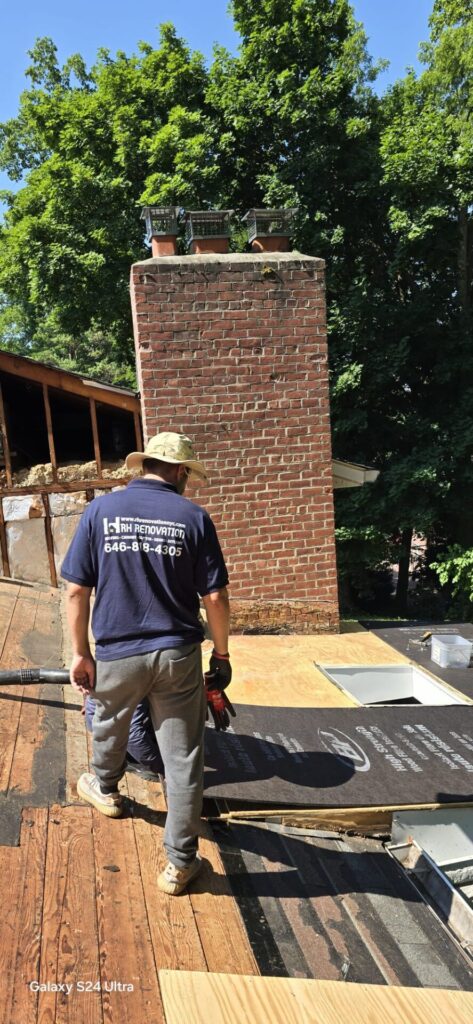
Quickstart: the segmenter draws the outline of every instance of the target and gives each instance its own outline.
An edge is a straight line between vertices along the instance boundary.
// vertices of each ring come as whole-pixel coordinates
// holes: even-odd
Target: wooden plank
[[[18,897],[21,889],[22,861],[21,851],[18,847],[0,846],[0,870],[4,892],[9,897],[2,900],[2,912],[0,920],[0,969],[2,981],[0,988],[0,1020],[4,1022],[11,1021],[11,1013],[13,997],[13,964],[18,932]],[[36,1022],[36,1003],[31,1009],[31,1016],[26,1018]]]
[[[158,974],[164,1004],[167,1024],[239,1024],[244,1020],[254,1024],[338,1024],[346,1020],[353,1024],[364,1024],[381,1021],[386,1024],[470,1024],[473,1017],[473,994],[439,989],[427,989],[385,986],[275,977],[246,977],[223,974],[206,974],[198,972],[172,972],[163,970]]]
[[[19,595],[22,589],[19,584],[10,584],[0,583],[0,667],[1,662],[15,607]]]
[[[20,711],[20,699],[23,687],[9,687],[6,695],[8,699],[0,699],[0,790],[5,790],[8,786]],[[6,645],[19,594],[21,588],[16,585],[12,586],[2,585],[0,591],[0,668],[8,667],[3,664],[3,655]],[[11,701],[12,690],[16,700]]]
[[[70,993],[40,992],[37,1024],[103,1024],[101,991],[81,991],[78,982],[100,983],[100,962],[95,893],[95,871],[92,832],[92,809],[86,806],[53,807],[50,811],[48,832],[47,855],[48,870],[45,881],[43,923],[41,945],[41,980],[71,984]]]
[[[190,894],[190,898],[203,948],[208,970],[234,974],[259,974],[259,970],[249,942],[239,909],[231,890],[217,845],[213,839],[211,828],[206,822],[202,822],[199,843],[199,851],[204,861],[203,871],[194,882]]]
[[[155,883],[157,875],[167,861],[162,846],[162,837],[154,824],[150,824],[135,814],[133,819],[140,859],[140,863],[157,966],[161,968],[164,957],[176,960],[176,969],[228,971],[232,973],[259,973],[239,910],[226,877],[221,857],[209,826],[202,820],[199,844],[199,850],[204,862],[202,874],[193,882],[189,893],[176,900],[159,893]],[[141,804],[163,815],[160,832],[164,825],[165,800],[160,787],[130,774],[126,776],[129,794]]]
[[[9,896],[2,901],[2,912],[0,920],[0,969],[2,981],[0,988],[0,1018],[3,1024],[17,1024],[21,1021],[36,1022],[37,994],[30,990],[28,983],[39,978],[39,940],[41,928],[47,823],[47,809],[23,810],[20,847],[0,847],[0,870],[4,892]]]
[[[46,707],[41,701],[41,684],[30,685],[26,686],[26,695],[28,699],[21,702],[19,719],[11,769],[11,778],[10,785],[14,786],[16,793],[30,793],[34,791],[33,770],[34,759],[38,750],[45,742],[44,730]],[[44,666],[59,667],[55,655],[57,644],[56,625],[54,618],[57,611],[57,599],[52,599],[50,592],[39,591],[33,621],[30,625],[34,638],[34,646],[30,651],[33,661]],[[58,700],[62,698],[58,689]],[[35,647],[37,654],[35,658]]]
[[[2,439],[3,449],[3,453],[5,461],[5,467],[7,483],[8,488],[12,486],[12,473],[10,447],[9,442],[7,428],[2,386],[0,381],[0,428]]]
[[[82,773],[89,770],[89,761],[87,745],[87,737],[84,717],[81,713],[83,702],[81,696],[75,691],[71,685],[66,685],[64,689],[66,740],[66,798],[69,803],[78,799],[76,787],[78,779]],[[70,705],[75,705],[74,711]]]
[[[15,935],[9,947],[11,967],[11,1016],[2,1016],[3,1024],[17,1024],[21,1021],[36,1022],[38,994],[30,988],[30,983],[40,979],[40,943],[42,923],[48,813],[46,807],[23,810],[19,852],[21,857],[21,865],[19,881],[15,893],[9,891],[9,898],[15,907],[17,918]]]
[[[81,481],[63,481],[59,480],[57,483],[33,485],[24,487],[12,487],[0,489],[0,497],[36,494],[37,493],[43,494],[60,493],[70,493],[81,490],[93,488],[102,489],[110,489],[119,486],[124,486],[130,482],[130,475],[117,478],[113,477],[108,477],[101,479],[89,479]]]
[[[166,807],[161,788],[157,783],[148,782],[131,773],[126,775],[126,782],[129,795],[136,802],[133,806],[133,822],[151,937],[157,968],[197,970],[206,970],[206,962],[189,895],[184,894],[178,899],[171,898],[160,892],[156,884],[157,876],[165,866],[167,860],[162,844]]]
[[[93,398],[89,398],[89,402],[91,421],[93,438],[94,448],[94,455],[97,466],[98,477],[102,475],[102,464],[98,428],[96,407],[96,403]]]
[[[46,545],[48,556],[50,579],[51,586],[57,588],[58,584],[54,550],[49,499],[48,492],[42,493],[42,500],[45,512],[44,521]]]
[[[43,398],[45,411],[50,459],[52,467],[53,482],[57,482],[58,477],[57,472],[57,465],[55,448],[51,410],[49,396],[49,389],[47,384],[43,382]]]
[[[133,394],[94,381],[90,381],[77,375],[36,362],[27,358],[0,351],[0,369],[7,373],[42,384],[46,383],[51,387],[88,398],[92,392],[97,401],[123,409],[133,412],[140,409],[140,399]]]
[[[134,414],[134,424],[135,436],[137,451],[143,451],[143,443],[140,418],[140,412],[138,408]]]
[[[32,631],[38,600],[38,591],[22,589],[17,599],[0,661],[0,669],[11,668],[15,669],[31,667],[31,660],[22,644],[24,640]],[[8,686],[7,699],[0,701],[0,754],[1,758],[0,769],[0,791],[8,789],[21,710],[21,697],[25,688],[21,686]]]
[[[5,521],[3,511],[3,504],[0,497],[0,545],[2,561],[3,575],[9,577],[11,574],[9,560],[7,539]]]
[[[54,545],[51,522],[50,509],[48,494],[46,492],[42,494],[43,503],[45,510],[45,532],[50,574],[51,585],[56,588],[58,587],[57,575],[54,551]]]
[[[336,831],[357,831],[361,836],[378,835],[389,835],[394,811],[437,811],[444,807],[473,807],[473,802],[467,801],[463,803],[439,804],[400,804],[387,807],[358,807],[336,808],[329,807],[311,810],[299,810],[286,807],[254,810],[228,811],[216,816],[215,820],[226,821],[238,820],[250,822],[256,818],[263,819],[275,818],[283,823],[312,828],[330,828]]]
[[[344,707],[357,706],[357,702],[332,683],[316,668],[315,663],[347,665],[368,664],[407,664],[409,660],[369,633],[364,632],[339,635],[314,635],[262,636],[232,635],[229,642],[233,673],[229,696],[233,703],[250,705],[296,707]],[[205,663],[213,645],[206,640],[203,651]]]
[[[393,812],[374,809],[349,809],[344,811],[330,811],[322,812],[314,811],[285,812],[281,817],[281,824],[303,828],[309,828],[326,829],[334,831],[349,832],[367,836],[372,835],[391,835]]]
[[[94,811],[93,818],[102,987],[112,986],[112,991],[102,991],[104,1024],[163,1024],[164,1019],[140,870],[132,818],[110,819]],[[133,986],[133,991],[113,990],[113,982]]]

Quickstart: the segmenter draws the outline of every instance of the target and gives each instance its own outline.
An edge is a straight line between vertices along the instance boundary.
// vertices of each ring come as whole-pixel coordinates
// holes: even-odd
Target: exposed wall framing
[[[21,549],[21,531],[40,542],[43,554],[42,575],[56,588],[60,569],[57,550],[58,512],[51,504],[57,495],[77,496],[77,510],[82,502],[92,500],[96,492],[127,484],[129,476],[113,476],[125,454],[133,449],[143,450],[139,397],[127,389],[109,385],[0,350],[0,425],[2,478],[0,485],[0,552],[3,576],[10,578],[29,578],[15,572],[15,553],[12,560],[12,546]],[[82,473],[82,464],[95,463],[96,467],[87,466],[88,475],[78,479],[67,479],[69,468],[74,461],[73,471]],[[43,520],[45,534],[38,524],[28,526],[28,520]],[[25,475],[37,480],[24,483]]]
[[[142,450],[139,397],[126,389],[107,385],[21,357],[0,351],[0,426],[6,482],[6,487],[0,487],[1,494],[17,489],[14,478],[15,470],[30,465],[49,462],[52,468],[52,484],[59,482],[58,466],[67,454],[67,445],[72,445],[73,455],[78,463],[95,460],[97,467],[97,478],[102,481],[104,461],[117,449],[117,459],[133,448]],[[34,429],[25,428],[24,421],[30,416],[34,421]],[[78,429],[74,430],[74,416],[77,420]],[[83,439],[82,451],[77,449]]]

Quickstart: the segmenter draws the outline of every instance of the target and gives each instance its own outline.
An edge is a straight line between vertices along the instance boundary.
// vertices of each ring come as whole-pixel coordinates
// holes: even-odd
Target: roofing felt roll
[[[225,800],[233,807],[249,803],[260,806],[334,808],[421,805],[434,803],[473,802],[473,706],[436,707],[402,706],[371,708],[290,709],[239,705],[232,731],[221,733],[208,726],[206,730],[205,796]]]

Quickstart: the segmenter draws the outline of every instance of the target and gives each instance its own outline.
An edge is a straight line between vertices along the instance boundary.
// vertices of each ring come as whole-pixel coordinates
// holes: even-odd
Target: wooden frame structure
[[[56,368],[25,357],[0,350],[0,431],[2,442],[7,487],[0,487],[0,551],[3,575],[10,578],[10,571],[6,527],[1,498],[10,496],[41,495],[44,510],[45,530],[52,586],[57,587],[57,576],[55,567],[49,498],[51,493],[68,493],[85,490],[91,500],[95,488],[108,488],[127,483],[129,477],[109,478],[103,476],[103,462],[97,413],[97,403],[131,414],[132,419],[136,449],[143,450],[140,398],[129,389],[103,383],[80,374]],[[14,486],[12,466],[12,447],[9,432],[2,385],[2,374],[37,384],[42,389],[42,393],[50,461],[52,469],[52,482],[48,484]],[[59,478],[57,456],[50,396],[51,389],[76,397],[88,400],[95,461],[97,465],[97,475],[94,479],[63,481]]]

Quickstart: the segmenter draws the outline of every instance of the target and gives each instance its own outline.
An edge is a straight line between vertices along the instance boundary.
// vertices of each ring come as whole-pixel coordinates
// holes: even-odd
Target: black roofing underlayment
[[[47,807],[51,804],[60,804],[65,802],[66,785],[66,756],[64,714],[64,704],[58,691],[57,685],[47,684],[37,688],[38,697],[14,695],[3,691],[0,694],[0,700],[22,701],[22,704],[33,703],[43,705],[45,710],[42,726],[42,736],[34,752],[32,772],[32,784],[30,792],[17,791],[14,784],[5,792],[0,792],[0,846],[18,846],[20,841],[21,814],[24,807]]]
[[[258,825],[213,823],[214,834],[219,844],[227,875],[239,906],[260,971],[263,975],[314,978],[376,984],[391,984],[473,990],[473,968],[398,865],[385,851],[379,841],[354,837],[324,839],[275,834]]]
[[[226,801],[231,808],[251,804],[257,806],[336,808],[392,806],[473,801],[473,706],[449,706],[445,707],[399,706],[372,708],[275,708],[239,705],[232,732],[220,733],[207,726],[206,744],[205,797]]]
[[[8,790],[0,793],[0,846],[19,845],[21,816],[23,807],[45,807],[53,803],[63,803],[65,799],[66,756],[64,703],[61,690],[54,684],[45,684],[40,686],[26,687],[23,695],[12,693],[8,687],[0,688],[0,701],[20,703],[24,706],[40,704],[44,709],[40,735],[33,737],[36,743],[32,767],[32,783],[30,792],[17,791],[14,770]],[[33,664],[41,665],[46,668],[60,665],[62,658],[62,635],[58,607],[51,614],[51,628],[45,636],[37,628],[25,634],[22,640],[22,654]]]
[[[470,698],[473,698],[473,666],[469,668],[442,668],[431,659],[431,649],[429,641],[425,646],[418,646],[409,641],[418,640],[427,632],[439,635],[451,634],[460,636],[468,640],[473,640],[473,625],[469,623],[429,623],[407,623],[401,627],[388,622],[380,623],[371,631],[390,646]]]

